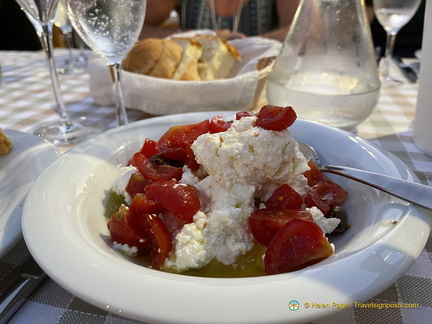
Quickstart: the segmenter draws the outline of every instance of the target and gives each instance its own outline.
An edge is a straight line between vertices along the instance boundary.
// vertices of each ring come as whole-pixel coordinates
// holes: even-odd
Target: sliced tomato
[[[214,116],[210,121],[209,129],[210,133],[217,133],[226,131],[230,126],[231,126],[232,122],[225,122],[221,116]]]
[[[288,106],[286,107],[282,107],[270,105],[264,105],[260,110],[257,115],[256,125],[267,130],[281,131],[287,128],[293,124],[297,117],[295,112],[292,107]]]
[[[268,245],[265,256],[264,261],[266,271],[269,275],[284,273],[301,269],[321,261],[333,254],[333,249],[321,228],[316,224],[310,221],[301,219],[292,219],[283,226],[275,235]]]
[[[158,154],[158,150],[156,148],[157,142],[148,138],[146,138],[142,147],[140,151],[147,159],[150,159],[153,155]]]
[[[209,120],[205,120],[201,122],[194,124],[177,126],[171,127],[168,131],[163,134],[159,140],[156,145],[157,149],[161,154],[173,159],[176,159],[173,157],[167,156],[167,154],[174,153],[182,149],[186,145],[190,145],[201,135],[209,132],[210,128],[210,124]]]
[[[180,179],[182,175],[182,168],[169,165],[162,164],[162,165],[155,163],[150,160],[145,158],[143,154],[138,152],[133,155],[131,162],[138,170],[143,176],[153,181],[175,179]]]
[[[129,208],[131,213],[136,215],[147,214],[158,214],[164,211],[162,207],[159,203],[149,199],[144,193],[137,193],[133,198],[131,204]]]
[[[159,218],[151,215],[147,218],[147,222],[150,226],[150,231],[153,235],[152,239],[152,243],[153,243],[151,256],[152,262],[152,267],[158,268],[163,265],[164,261],[168,256],[172,248],[172,238],[164,222]]]
[[[122,244],[128,244],[130,247],[135,246],[139,249],[144,249],[150,247],[151,243],[148,238],[137,235],[133,232],[127,223],[126,219],[130,216],[130,211],[125,205],[121,205],[118,211],[114,214],[112,216],[107,225],[109,230],[112,241]]]
[[[303,204],[303,198],[293,189],[287,184],[285,184],[278,188],[277,188],[265,203],[266,208],[283,210],[290,209],[300,209]]]
[[[162,218],[164,221],[166,225],[168,230],[171,234],[173,237],[182,229],[185,224],[185,222],[181,219],[177,217],[176,217],[170,212],[166,210],[162,213]]]
[[[142,193],[144,192],[144,188],[149,184],[153,182],[153,181],[149,179],[144,177],[142,174],[134,173],[133,173],[130,178],[128,183],[126,187],[126,191],[132,198],[138,193]]]
[[[331,207],[338,206],[343,203],[347,196],[347,192],[341,187],[337,184],[327,178],[326,180],[320,181],[311,187],[308,188],[307,193],[306,202],[309,207],[315,206],[320,209],[325,216],[328,213]]]
[[[265,246],[267,246],[276,233],[290,220],[296,218],[300,218],[308,220],[312,220],[312,216],[309,212],[297,210],[277,210],[261,209],[259,210],[255,210],[250,216],[248,220],[250,229],[253,236],[257,242]]]
[[[151,256],[152,266],[157,269],[163,264],[166,258],[171,250],[172,246],[171,241],[172,237],[165,224],[163,220],[153,214],[142,214],[134,218],[134,226],[130,228],[141,237],[146,237],[149,242],[151,242]]]
[[[157,149],[161,155],[173,160],[182,161],[186,159],[186,154],[184,148],[188,144],[177,141],[171,133],[168,131],[163,134],[157,143]]]
[[[200,201],[193,187],[183,184],[181,184],[176,181],[158,181],[149,185],[145,188],[145,192],[148,198],[153,200],[159,203],[172,214],[186,223],[191,223],[195,214],[200,210]]]
[[[156,147],[160,154],[170,159],[175,160],[182,161],[192,169],[199,168],[192,150],[190,147],[195,140],[201,135],[210,132],[210,123],[208,119],[201,122],[194,124],[171,127],[168,131],[163,134],[157,143]]]
[[[186,155],[186,159],[184,160],[184,164],[188,166],[189,168],[193,170],[197,170],[199,167],[199,165],[195,158],[195,155],[190,145],[185,148]]]
[[[310,161],[312,160],[308,161],[308,165],[310,168],[311,169],[305,172],[304,173],[305,178],[306,176],[308,182],[308,186],[312,186],[316,184],[320,181],[326,180],[327,178],[319,169],[317,165],[312,161]]]
[[[238,120],[244,117],[248,117],[255,116],[255,113],[248,111],[240,111],[242,112],[237,112],[236,115],[236,120]]]

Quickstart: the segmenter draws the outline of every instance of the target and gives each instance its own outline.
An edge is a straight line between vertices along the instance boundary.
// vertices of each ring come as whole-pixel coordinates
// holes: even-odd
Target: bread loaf
[[[12,144],[10,140],[8,139],[6,135],[2,130],[0,127],[0,155],[3,155],[8,154],[12,147]]]
[[[151,76],[177,80],[194,81],[210,81],[228,77],[233,66],[237,62],[241,61],[241,57],[237,49],[228,43],[223,39],[213,36],[197,36],[190,38],[176,37],[169,39],[157,39],[151,38],[138,41],[129,52],[123,61],[123,69],[131,72],[143,74]]]

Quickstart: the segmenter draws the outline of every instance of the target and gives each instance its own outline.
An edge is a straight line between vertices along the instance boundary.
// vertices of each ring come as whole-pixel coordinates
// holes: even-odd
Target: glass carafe
[[[364,0],[302,0],[299,6],[292,25],[287,35],[280,53],[276,60],[274,68],[268,79],[267,92],[267,97],[270,104],[293,107],[297,113],[298,117],[316,121],[336,127],[351,130],[370,115],[378,100],[380,85],[376,60],[370,30],[365,11]]]

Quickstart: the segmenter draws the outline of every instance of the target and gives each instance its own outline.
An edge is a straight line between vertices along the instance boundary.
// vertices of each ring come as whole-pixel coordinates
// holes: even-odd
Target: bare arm
[[[163,24],[168,18],[172,10],[179,4],[180,0],[147,0],[147,4],[145,21],[139,37],[141,39],[150,37],[163,38],[173,33],[173,30],[161,28]]]
[[[283,42],[290,27],[299,4],[300,0],[276,0],[276,7],[278,15],[280,28],[262,35],[260,36],[278,40]]]
[[[162,25],[166,20],[169,16],[170,12],[179,4],[180,0],[147,0],[147,4],[146,15],[144,24],[150,26],[158,27]]]

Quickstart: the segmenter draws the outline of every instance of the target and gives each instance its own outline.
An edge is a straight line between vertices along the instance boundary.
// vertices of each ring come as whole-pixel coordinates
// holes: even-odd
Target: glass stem
[[[381,61],[380,64],[380,73],[382,77],[389,77],[389,75],[390,63],[393,55],[394,43],[395,45],[396,34],[387,33],[386,40],[386,47],[384,57]]]
[[[116,99],[116,117],[118,126],[122,126],[128,123],[127,115],[124,103],[123,93],[121,88],[120,71],[120,63],[108,64],[108,68],[109,67],[113,83],[114,90]]]
[[[80,37],[79,40],[79,44],[80,52],[79,57],[80,55],[80,60],[83,61],[84,65],[88,64],[87,63],[87,56],[85,52],[85,46],[84,42]]]
[[[50,71],[51,79],[55,98],[57,107],[56,108],[57,113],[59,114],[62,121],[66,121],[68,118],[65,105],[64,104],[57,72],[55,62],[53,55],[52,34],[52,23],[46,24],[41,24],[42,32],[39,36],[40,41],[43,49],[46,55]]]
[[[69,67],[73,68],[74,63],[73,48],[72,33],[71,31],[63,32],[63,33],[67,49],[68,49],[69,59]]]

